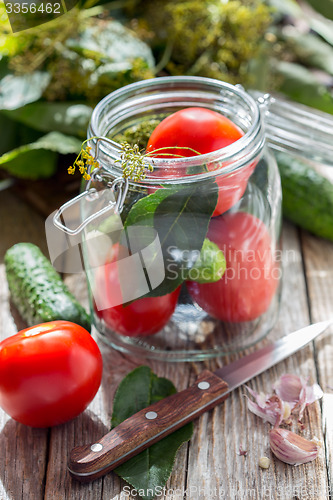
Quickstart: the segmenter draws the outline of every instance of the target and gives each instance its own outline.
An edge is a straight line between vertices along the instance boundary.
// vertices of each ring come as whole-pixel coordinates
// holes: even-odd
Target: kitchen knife
[[[128,418],[95,443],[74,448],[71,452],[68,467],[72,476],[81,481],[87,482],[98,478],[107,473],[137,454],[220,403],[227,398],[230,392],[291,355],[312,341],[330,325],[332,321],[325,321],[308,326],[290,334],[267,346],[218,369],[213,373],[205,369],[192,386],[157,402]]]

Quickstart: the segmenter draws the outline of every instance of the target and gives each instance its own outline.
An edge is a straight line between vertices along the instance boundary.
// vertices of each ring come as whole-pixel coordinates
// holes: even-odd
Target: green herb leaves
[[[0,168],[4,169],[11,174],[21,178],[30,179],[46,178],[54,174],[57,164],[57,158],[56,153],[64,154],[77,153],[81,147],[81,141],[73,137],[64,135],[58,132],[51,132],[33,142],[16,148],[0,156]]]
[[[163,255],[165,271],[165,278],[159,286],[150,292],[148,296],[158,296],[173,292],[187,277],[188,271],[199,256],[207,233],[209,221],[217,203],[218,187],[214,181],[205,181],[192,184],[159,188],[155,192],[140,200],[131,208],[126,220],[125,227],[134,226],[143,226],[155,229],[158,234]],[[140,237],[140,246],[144,249],[144,240],[152,234],[143,228]],[[153,257],[149,265],[154,263]]]
[[[172,470],[177,449],[185,442],[191,438],[194,424],[190,423],[168,436],[115,469],[116,473],[134,487],[144,500],[153,500],[159,488],[163,488]],[[142,409],[176,392],[175,388],[169,380],[157,377],[147,366],[140,366],[128,374],[119,385],[114,399],[112,419],[112,429],[127,418]]]
[[[150,47],[133,32],[121,23],[105,16],[101,19],[95,16],[104,11],[103,7],[88,9],[81,6],[56,19],[51,23],[47,23],[34,30],[26,30],[22,33],[8,34],[3,22],[0,22],[0,121],[5,118],[19,126],[23,124],[29,129],[43,133],[58,132],[70,136],[86,137],[86,132],[92,109],[99,100],[111,91],[130,83],[154,76],[155,61]],[[51,176],[57,170],[58,156],[52,146],[30,152],[30,145],[36,138],[27,141],[22,137],[18,137],[17,130],[12,124],[6,128],[2,142],[1,153],[10,153],[10,159],[2,159],[0,170],[5,169],[13,176],[35,179]],[[25,148],[13,154],[11,150],[20,146]]]
[[[0,80],[0,110],[10,110],[19,108],[40,98],[50,82],[50,75],[46,72],[37,71],[30,74],[20,75],[8,74]]]
[[[226,269],[226,262],[224,254],[216,244],[207,238],[205,238],[200,254],[195,260],[193,266],[189,270],[187,279],[191,281],[195,281],[199,283],[210,283],[215,282],[221,279]]]
[[[6,116],[31,128],[45,133],[55,131],[72,136],[77,136],[81,138],[86,138],[87,133],[87,129],[92,112],[92,108],[86,104],[78,102],[34,102],[18,109],[4,112]]]

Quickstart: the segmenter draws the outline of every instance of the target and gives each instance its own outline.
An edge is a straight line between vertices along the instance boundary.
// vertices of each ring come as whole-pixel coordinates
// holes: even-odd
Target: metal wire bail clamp
[[[87,225],[95,219],[105,214],[110,211],[117,214],[121,213],[128,190],[129,186],[129,182],[127,178],[121,177],[114,179],[111,175],[104,171],[102,175],[103,168],[99,167],[91,171],[91,166],[89,166],[88,173],[90,177],[87,183],[85,191],[81,193],[61,206],[56,212],[53,217],[53,224],[62,231],[72,236],[78,235]],[[107,205],[89,216],[80,223],[77,227],[72,229],[62,222],[64,219],[64,213],[78,203],[81,203],[84,198],[89,202],[96,201],[99,197],[99,191],[95,188],[91,187],[92,182],[102,182],[109,178],[109,179],[106,183],[106,188],[111,189],[113,193],[117,193],[117,196],[114,201],[108,201]],[[112,143],[112,141],[106,137],[100,136],[102,137],[97,137],[95,151],[94,160],[98,162],[101,141]]]

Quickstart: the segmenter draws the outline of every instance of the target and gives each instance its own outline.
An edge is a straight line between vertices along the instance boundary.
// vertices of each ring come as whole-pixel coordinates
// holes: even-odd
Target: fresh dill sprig
[[[115,160],[115,163],[120,163],[123,171],[123,177],[134,181],[138,181],[143,180],[146,176],[147,171],[153,172],[153,165],[146,162],[145,161],[147,154],[142,154],[139,149],[139,147],[136,143],[132,146],[126,142],[122,142],[121,145],[121,150],[120,159]]]
[[[127,142],[122,142],[120,157],[114,163],[120,163],[123,173],[123,178],[137,182],[144,180],[148,172],[153,172],[154,168],[153,164],[145,161],[147,157],[152,159],[155,155],[175,158],[184,158],[184,156],[167,152],[163,152],[163,150],[178,149],[186,149],[200,156],[200,153],[192,148],[181,146],[183,147],[172,146],[159,148],[153,151],[142,153],[137,144],[131,145]],[[75,173],[77,167],[85,180],[89,180],[91,178],[90,174],[95,168],[99,168],[99,161],[91,155],[91,147],[89,146],[83,147],[87,142],[93,139],[101,139],[103,138],[93,137],[86,140],[82,145],[81,151],[75,160],[72,166],[68,167],[68,173],[72,175]]]
[[[81,150],[74,162],[72,166],[67,168],[68,173],[72,175],[74,174],[77,166],[82,175],[84,180],[91,180],[90,172],[95,169],[99,167],[99,163],[91,154],[91,147],[89,146],[84,147],[87,141],[82,144]]]

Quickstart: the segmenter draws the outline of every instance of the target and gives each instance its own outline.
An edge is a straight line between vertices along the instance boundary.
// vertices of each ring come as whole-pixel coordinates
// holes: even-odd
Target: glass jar
[[[266,123],[271,144],[286,150],[304,150],[301,134],[296,135],[294,142],[287,141],[283,129],[290,126],[290,118],[282,116],[284,104],[262,95],[249,95],[242,87],[200,77],[165,77],[131,84],[105,97],[93,111],[88,133],[89,143],[99,164],[80,197],[82,224],[84,265],[87,277],[92,315],[99,336],[112,347],[137,356],[174,361],[190,361],[219,356],[247,348],[262,339],[272,328],[278,316],[282,277],[280,232],[281,228],[281,184],[276,162],[267,145]],[[146,177],[139,181],[124,180],[121,162],[122,149],[116,138],[125,131],[151,120],[160,120],[177,111],[189,107],[207,108],[228,117],[242,132],[242,137],[226,147],[207,154],[181,158],[145,157]],[[292,118],[302,122],[304,109],[299,108]],[[315,151],[311,147],[305,155],[312,157]]]

